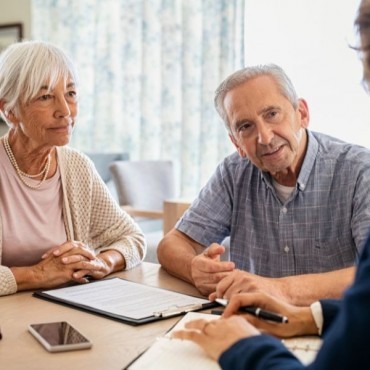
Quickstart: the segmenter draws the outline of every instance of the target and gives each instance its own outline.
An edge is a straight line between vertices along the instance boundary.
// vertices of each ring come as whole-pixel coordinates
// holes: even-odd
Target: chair
[[[115,161],[109,167],[116,189],[118,196],[118,200],[121,207],[135,219],[144,232],[148,247],[145,261],[158,263],[156,250],[159,242],[163,236],[163,208],[164,200],[176,197],[175,183],[174,166],[172,161],[157,160],[150,160],[146,161]]]
[[[128,153],[104,153],[93,152],[89,153],[85,153],[93,162],[99,174],[103,180],[106,184],[109,190],[118,203],[118,196],[109,168],[109,166],[112,162],[122,160],[128,160],[129,156]]]

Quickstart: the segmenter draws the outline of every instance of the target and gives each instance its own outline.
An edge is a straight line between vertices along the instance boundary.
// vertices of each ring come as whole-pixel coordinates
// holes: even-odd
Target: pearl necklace
[[[13,153],[10,146],[8,139],[8,135],[5,135],[3,139],[3,144],[6,152],[11,163],[15,169],[20,179],[26,186],[30,188],[35,189],[39,188],[45,181],[49,173],[51,161],[51,156],[49,153],[47,161],[44,168],[43,169],[39,174],[34,175],[30,175],[20,170],[20,169]],[[42,179],[41,180],[38,184],[34,185],[30,183],[25,179],[28,178],[36,178],[43,175]]]

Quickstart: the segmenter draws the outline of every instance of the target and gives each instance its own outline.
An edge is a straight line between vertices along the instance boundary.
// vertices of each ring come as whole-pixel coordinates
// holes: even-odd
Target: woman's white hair
[[[12,44],[0,54],[0,100],[4,105],[4,112],[12,111],[16,116],[19,112],[20,105],[26,104],[39,93],[41,87],[47,86],[51,91],[60,78],[68,79],[72,79],[76,86],[78,77],[74,66],[71,60],[64,51],[55,45],[47,42],[39,41],[25,41]]]

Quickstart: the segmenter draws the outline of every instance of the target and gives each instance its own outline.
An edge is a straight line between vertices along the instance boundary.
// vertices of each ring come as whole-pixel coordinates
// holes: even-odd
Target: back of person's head
[[[73,64],[69,57],[58,47],[50,43],[41,41],[25,41],[12,44],[0,54],[0,99],[4,104],[4,111],[13,111],[14,115],[18,113],[19,106],[28,102],[37,95],[43,86],[47,86],[51,91],[60,78],[67,79],[71,78],[77,86],[77,74]]]
[[[214,103],[217,111],[223,120],[228,130],[230,130],[230,126],[224,106],[224,100],[227,93],[231,90],[248,81],[260,76],[270,76],[275,82],[282,95],[288,99],[294,108],[298,108],[298,97],[294,87],[291,81],[282,68],[274,64],[268,64],[266,65],[260,65],[247,67],[237,71],[226,78],[219,86],[216,90],[215,93]]]
[[[360,44],[357,49],[362,52],[362,58],[364,69],[364,81],[366,84],[369,91],[370,85],[370,0],[362,0],[359,8],[357,17],[355,22],[360,38]]]

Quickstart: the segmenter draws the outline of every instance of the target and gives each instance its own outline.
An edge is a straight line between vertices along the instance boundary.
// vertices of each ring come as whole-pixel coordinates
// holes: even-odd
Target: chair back
[[[131,206],[135,208],[146,210],[163,210],[163,203],[165,199],[173,198],[176,196],[175,185],[174,165],[172,161],[156,160],[139,161],[114,161],[109,167],[117,192],[120,206]]]

